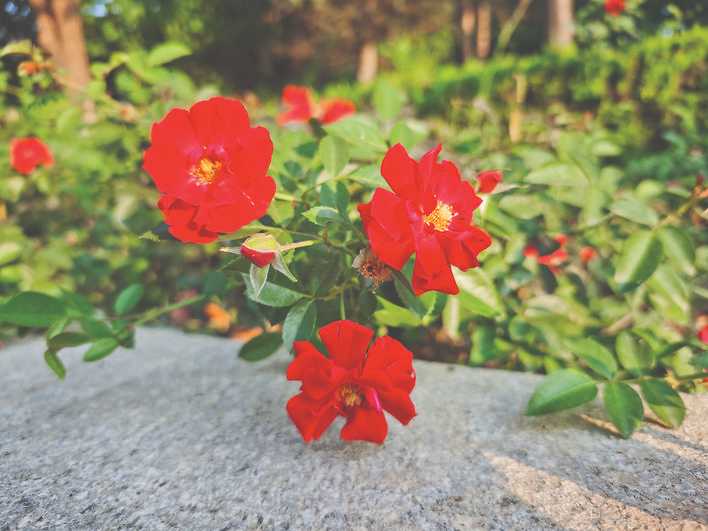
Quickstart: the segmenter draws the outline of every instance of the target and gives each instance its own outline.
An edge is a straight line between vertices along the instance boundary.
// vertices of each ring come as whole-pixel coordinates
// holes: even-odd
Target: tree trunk
[[[29,0],[36,16],[39,44],[47,51],[52,58],[58,71],[59,81],[64,84],[70,93],[77,95],[86,87],[90,80],[90,74],[88,58],[80,13],[79,0]]]
[[[359,62],[357,74],[357,79],[359,83],[366,84],[371,83],[376,77],[378,66],[378,52],[376,43],[371,41],[366,41],[363,45],[360,51]]]
[[[490,1],[486,0],[482,0],[479,4],[477,12],[477,23],[478,27],[477,32],[477,57],[481,59],[485,59],[490,55],[492,40],[492,6]]]
[[[574,27],[573,0],[548,0],[548,20],[549,42],[551,46],[558,47],[564,47],[570,45],[573,41]]]
[[[462,5],[460,11],[460,27],[462,59],[463,64],[472,58],[474,54],[473,43],[473,35],[476,19],[476,6],[468,1],[462,0]]]

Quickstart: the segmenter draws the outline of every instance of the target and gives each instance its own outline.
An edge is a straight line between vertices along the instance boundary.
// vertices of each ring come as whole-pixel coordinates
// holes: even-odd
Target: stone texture
[[[417,362],[418,386],[414,394],[420,415],[405,429],[392,420],[389,439],[382,448],[365,443],[345,444],[338,440],[338,429],[331,429],[320,442],[305,446],[285,415],[284,403],[298,385],[284,382],[285,354],[253,366],[237,359],[235,342],[149,328],[139,332],[136,351],[120,351],[104,361],[90,365],[81,363],[78,350],[64,353],[69,372],[66,382],[58,382],[43,364],[41,342],[27,342],[0,350],[0,529],[454,529],[699,529],[708,526],[708,396],[688,396],[689,413],[684,427],[673,432],[648,424],[629,442],[609,434],[598,403],[576,412],[541,418],[525,418],[521,414],[538,376]]]

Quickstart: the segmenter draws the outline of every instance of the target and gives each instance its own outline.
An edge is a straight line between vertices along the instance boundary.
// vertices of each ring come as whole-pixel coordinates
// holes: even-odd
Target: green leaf
[[[387,326],[398,327],[416,327],[421,325],[421,321],[420,317],[408,309],[397,305],[381,297],[376,297],[382,308],[374,312],[374,318],[377,323]]]
[[[625,218],[633,222],[650,226],[655,226],[658,222],[658,216],[650,207],[634,197],[628,196],[616,200],[610,208],[611,212],[617,215]]]
[[[254,288],[248,275],[243,275],[246,282],[246,293],[249,298],[255,302],[273,307],[287,307],[291,306],[304,297],[304,294],[268,281],[263,285],[262,289],[257,296],[254,292]]]
[[[623,438],[629,438],[634,431],[641,425],[644,413],[642,401],[640,397],[634,389],[625,383],[621,382],[613,382],[605,385],[604,390],[604,407],[612,423],[616,426]]]
[[[621,292],[631,291],[643,283],[653,274],[662,258],[662,247],[660,241],[652,231],[640,231],[634,233],[624,244],[622,251],[617,263],[614,279]]]
[[[535,390],[529,401],[526,414],[531,416],[547,414],[576,407],[584,403],[591,401],[596,397],[598,390],[595,381],[587,375],[575,369],[561,369],[547,376]]]
[[[299,302],[291,308],[286,317],[283,324],[282,335],[282,341],[286,351],[290,352],[294,341],[305,339],[310,339],[313,335],[315,330],[317,318],[316,304],[311,300],[304,300]]]
[[[577,165],[561,162],[553,162],[526,175],[525,181],[529,183],[553,186],[569,186],[583,188],[588,186],[589,182]]]
[[[144,288],[142,284],[136,283],[125,288],[118,296],[114,304],[114,310],[116,314],[120,316],[126,314],[134,308],[140,301],[144,293]]]
[[[113,332],[107,324],[98,320],[90,318],[85,318],[80,320],[81,328],[90,336],[95,339],[111,337],[113,336]]]
[[[426,139],[429,133],[427,125],[423,122],[412,120],[398,121],[393,127],[390,133],[390,143],[394,145],[399,143],[410,150]]]
[[[74,332],[64,332],[54,336],[48,340],[48,348],[53,351],[58,351],[64,348],[77,346],[91,341],[91,338],[85,334]]]
[[[0,266],[11,262],[18,258],[21,255],[22,247],[18,242],[11,241],[8,241],[0,243]]]
[[[517,218],[525,220],[529,220],[543,214],[547,211],[547,207],[538,195],[508,194],[499,200],[499,207],[506,212]]]
[[[604,378],[609,380],[616,374],[618,367],[616,360],[610,351],[600,343],[590,338],[577,339],[567,340],[565,344],[595,372]]]
[[[654,363],[654,357],[652,352],[647,345],[641,343],[633,336],[631,332],[623,331],[617,336],[615,346],[617,355],[622,366],[627,370],[637,372],[653,367]]]
[[[682,325],[689,325],[692,319],[690,299],[692,295],[690,288],[679,274],[667,264],[661,264],[647,282],[649,290],[649,297],[653,305],[663,317]]]
[[[702,369],[708,369],[708,352],[696,355],[691,361],[691,365],[697,368]]]
[[[671,226],[664,226],[657,232],[662,245],[664,254],[673,265],[680,271],[688,276],[692,276],[696,273],[696,269],[695,265],[696,257],[695,247],[691,238],[683,229]]]
[[[46,336],[47,340],[51,339],[55,336],[62,333],[71,322],[71,318],[67,316],[59,319],[53,322],[49,327],[46,332]]]
[[[496,354],[494,342],[495,338],[495,328],[491,326],[480,325],[475,328],[472,337],[472,346],[469,358],[469,362],[474,365],[481,365],[494,358]]]
[[[674,428],[679,427],[683,422],[685,415],[685,406],[680,395],[663,380],[656,379],[654,380],[647,380],[640,382],[640,388],[643,396],[652,411],[658,416],[661,421]]]
[[[338,181],[336,188],[336,205],[338,210],[343,218],[346,218],[349,205],[350,197],[349,191],[344,183]]]
[[[50,369],[54,372],[57,377],[62,380],[65,378],[66,371],[64,366],[61,360],[57,355],[57,353],[51,350],[47,350],[44,354],[44,358],[46,363]]]
[[[406,93],[396,87],[386,80],[379,80],[375,86],[373,96],[373,105],[376,112],[383,120],[390,120],[396,117],[400,112],[406,101]]]
[[[282,346],[282,338],[280,333],[264,333],[251,339],[241,347],[238,356],[247,361],[252,362],[262,360],[276,352]]]
[[[476,268],[463,273],[458,271],[454,272],[456,281],[459,287],[460,292],[457,296],[463,309],[475,315],[479,315],[489,318],[505,315],[505,309],[494,283],[482,269]]]
[[[326,171],[331,177],[337,177],[349,161],[349,151],[346,142],[339,138],[334,136],[328,135],[321,140],[319,147],[319,155]]]
[[[186,45],[179,42],[165,42],[154,47],[149,53],[147,59],[147,64],[150,66],[159,66],[168,63],[177,59],[191,54],[191,50]]]
[[[14,40],[10,42],[0,49],[0,57],[4,57],[10,55],[16,55],[31,56],[33,51],[33,45],[31,39],[26,39],[22,40]]]
[[[344,221],[337,209],[326,206],[317,206],[311,208],[302,214],[307,219],[314,224],[323,226],[331,222],[339,222]]]
[[[363,150],[366,155],[374,157],[385,152],[387,148],[386,143],[377,125],[368,118],[360,115],[354,115],[346,117],[331,124],[324,126],[324,128],[329,134],[337,137],[345,141],[355,147]]]
[[[427,309],[419,297],[418,297],[413,293],[406,277],[400,271],[393,270],[394,284],[395,289],[399,297],[406,307],[422,318],[427,313]]]
[[[93,343],[89,349],[85,353],[83,357],[84,361],[89,362],[97,361],[104,358],[113,352],[119,345],[118,341],[114,338],[102,338]]]
[[[42,293],[34,292],[29,291],[17,294],[4,304],[0,306],[0,323],[8,323],[20,326],[33,327],[48,327],[55,321],[64,317],[66,313],[66,307],[60,300]]]

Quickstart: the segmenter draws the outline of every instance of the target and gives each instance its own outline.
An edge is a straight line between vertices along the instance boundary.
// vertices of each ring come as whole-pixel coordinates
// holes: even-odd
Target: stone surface
[[[102,363],[82,364],[78,350],[64,353],[69,377],[60,384],[43,364],[40,341],[22,343],[0,351],[0,529],[425,529],[699,529],[708,524],[708,396],[686,396],[690,412],[683,427],[673,432],[648,424],[629,442],[609,434],[598,403],[574,412],[539,418],[524,418],[522,411],[538,376],[417,362],[418,385],[414,395],[420,414],[406,429],[392,421],[389,438],[383,447],[363,443],[345,444],[338,440],[338,429],[330,429],[321,442],[304,445],[284,412],[285,401],[298,387],[284,381],[285,353],[253,366],[237,359],[235,342],[159,329],[140,330],[135,351],[119,351]]]

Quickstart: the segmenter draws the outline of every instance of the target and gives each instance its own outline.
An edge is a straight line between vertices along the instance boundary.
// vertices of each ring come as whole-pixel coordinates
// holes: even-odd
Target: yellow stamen
[[[202,157],[191,169],[189,173],[197,179],[197,183],[201,185],[207,185],[212,183],[215,179],[218,172],[222,168],[222,163],[219,161],[215,161],[206,157]]]
[[[358,389],[354,386],[348,384],[344,384],[338,391],[339,399],[343,402],[346,407],[355,407],[361,405],[363,401],[363,399]]]
[[[437,231],[443,232],[447,230],[455,214],[451,206],[442,202],[438,201],[436,207],[428,214],[423,217],[424,223],[430,226]]]

